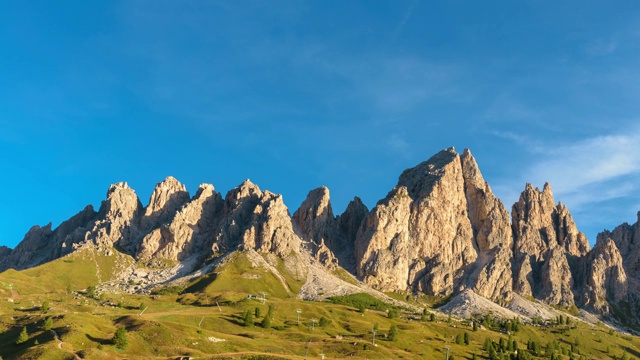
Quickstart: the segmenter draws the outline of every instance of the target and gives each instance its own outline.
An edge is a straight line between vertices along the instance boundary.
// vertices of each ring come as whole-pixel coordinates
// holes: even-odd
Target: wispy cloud
[[[628,196],[637,191],[640,178],[640,127],[623,134],[618,134],[599,136],[583,139],[569,144],[557,145],[548,144],[515,134],[495,132],[495,135],[510,139],[526,146],[531,153],[535,154],[535,161],[526,168],[523,175],[517,178],[519,183],[509,180],[510,185],[503,183],[496,188],[506,197],[515,197],[514,188],[522,188],[523,183],[530,182],[540,187],[545,181],[551,184],[556,199],[570,205],[572,210],[579,211],[594,204]]]

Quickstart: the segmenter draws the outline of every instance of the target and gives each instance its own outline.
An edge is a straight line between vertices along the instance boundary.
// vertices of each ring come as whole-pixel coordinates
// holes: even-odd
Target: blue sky
[[[193,195],[201,182],[211,183],[224,194],[247,177],[264,189],[282,193],[292,213],[311,189],[328,185],[337,214],[357,194],[370,208],[394,186],[401,171],[427,159],[444,147],[470,148],[491,186],[510,209],[528,181],[539,187],[550,181],[557,200],[568,205],[578,225],[593,243],[597,232],[625,221],[634,222],[640,206],[640,8],[638,2],[547,1],[218,1],[8,2],[0,3],[0,190],[0,243],[13,247],[32,225],[58,224],[91,203],[97,208],[111,182],[128,181],[146,205],[155,184],[171,174],[184,183]]]

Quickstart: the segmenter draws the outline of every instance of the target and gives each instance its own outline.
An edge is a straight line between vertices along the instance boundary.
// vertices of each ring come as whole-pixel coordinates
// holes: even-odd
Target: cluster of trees
[[[260,318],[261,316],[261,310],[258,306],[253,310],[255,311],[245,310],[241,318],[242,320],[242,324],[247,327],[253,327],[255,324],[255,319]],[[266,329],[271,328],[271,323],[274,317],[275,307],[270,303],[267,313],[261,321],[260,326]]]

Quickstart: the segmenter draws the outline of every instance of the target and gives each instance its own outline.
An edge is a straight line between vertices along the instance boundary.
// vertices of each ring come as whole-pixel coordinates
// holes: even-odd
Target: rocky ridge
[[[261,189],[247,180],[222,197],[211,184],[201,184],[193,198],[179,181],[171,176],[157,184],[147,206],[143,206],[134,190],[123,182],[110,186],[98,212],[89,206],[56,228],[34,226],[15,249],[0,247],[0,271],[10,268],[25,269],[53,260],[88,246],[105,254],[120,252],[146,263],[165,261],[173,265],[173,270],[146,278],[150,283],[203,270],[207,260],[239,250],[282,259],[289,265],[302,264],[295,272],[309,277],[304,293],[314,294],[314,284],[324,284],[322,293],[331,293],[329,282],[321,280],[342,267],[375,290],[446,297],[465,293],[463,304],[478,296],[503,305],[516,299],[534,299],[545,304],[569,307],[575,306],[609,316],[624,307],[634,319],[640,319],[640,249],[640,221],[633,225],[625,224],[599,235],[595,248],[590,249],[587,239],[577,228],[566,206],[555,202],[549,183],[540,190],[528,183],[510,214],[485,181],[472,154],[467,149],[460,155],[452,148],[443,150],[426,161],[402,172],[396,186],[370,210],[356,197],[338,217],[333,213],[329,189],[322,187],[312,190],[300,207],[291,216],[281,196]],[[138,276],[132,267],[127,276]],[[321,264],[325,271],[310,265]],[[341,289],[351,288],[343,283]]]

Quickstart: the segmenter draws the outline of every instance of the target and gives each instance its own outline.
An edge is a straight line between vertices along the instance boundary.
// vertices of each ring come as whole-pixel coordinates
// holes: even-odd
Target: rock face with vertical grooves
[[[355,267],[354,244],[358,229],[368,211],[359,198],[354,198],[339,217],[335,217],[331,206],[329,189],[323,186],[309,192],[305,200],[293,216],[294,225],[301,238],[307,241],[314,257],[330,269],[336,269],[339,265],[352,271]]]
[[[186,190],[186,187],[173,177],[169,176],[163,181],[157,184],[151,196],[147,207],[141,221],[141,229],[146,230],[153,228],[160,223],[168,223],[182,206],[188,202],[190,198],[189,194]]]
[[[579,232],[567,208],[561,203],[555,204],[550,184],[546,183],[542,191],[528,184],[512,210],[512,223],[514,235],[514,290],[521,295],[527,297],[534,297],[550,304],[570,305],[574,304],[574,295],[572,290],[574,286],[574,279],[579,271],[579,259],[587,254],[589,250],[589,245],[585,235]]]
[[[596,245],[588,255],[583,259],[584,285],[583,291],[581,295],[581,306],[590,309],[600,312],[607,313],[611,312],[610,305],[606,300],[608,299],[613,303],[618,303],[627,300],[628,290],[627,276],[624,269],[622,257],[614,241],[609,238],[604,238],[604,240],[599,239]]]
[[[461,157],[468,211],[479,256],[476,265],[476,269],[471,278],[470,286],[478,294],[493,300],[511,300],[513,282],[511,264],[513,237],[510,224],[509,215],[503,204],[493,193],[489,185],[484,179],[473,156],[467,148]]]
[[[111,186],[107,193],[107,199],[102,202],[97,218],[86,238],[90,242],[94,244],[99,248],[103,248],[107,249],[116,245],[127,251],[132,251],[132,247],[135,246],[135,241],[139,236],[139,217],[144,211],[141,203],[134,190],[130,188],[126,182],[120,182]]]
[[[356,244],[357,274],[373,287],[386,291],[404,291],[416,289],[429,294],[445,296],[460,288],[467,272],[478,256],[474,243],[473,231],[469,217],[461,160],[459,155],[452,149],[442,151],[427,161],[403,172],[399,179],[398,184],[368,215],[360,230]]]
[[[598,235],[597,240],[598,243],[607,239],[613,240],[623,260],[623,265],[626,272],[629,276],[640,279],[640,211],[637,215],[638,221],[632,225],[625,223],[615,227],[613,231],[606,230]]]
[[[155,229],[145,236],[140,244],[137,256],[142,259],[149,259],[155,257],[173,260],[182,260],[199,253],[207,254],[206,247],[213,238],[217,217],[222,205],[222,198],[214,189],[213,185],[202,183],[193,199],[184,205],[173,217],[170,223]]]

